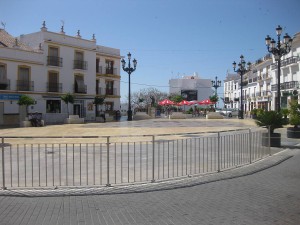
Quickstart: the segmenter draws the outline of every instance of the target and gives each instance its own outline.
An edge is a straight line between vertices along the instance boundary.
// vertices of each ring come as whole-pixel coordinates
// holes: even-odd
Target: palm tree
[[[67,108],[68,118],[69,116],[69,109],[68,105],[69,103],[73,104],[74,102],[74,96],[70,93],[66,93],[65,95],[61,96],[61,99],[67,104]]]

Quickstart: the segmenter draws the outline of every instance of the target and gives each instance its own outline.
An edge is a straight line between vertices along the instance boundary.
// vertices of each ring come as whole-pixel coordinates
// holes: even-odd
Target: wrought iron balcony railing
[[[86,61],[78,60],[74,60],[74,67],[72,68],[76,69],[87,70],[87,62]]]
[[[47,92],[56,92],[61,93],[62,91],[62,83],[47,83]]]
[[[0,79],[0,90],[10,90],[10,80],[8,79]]]
[[[17,80],[17,91],[34,91],[34,81],[33,81]]]
[[[62,67],[63,65],[63,59],[59,57],[53,56],[47,56],[47,65],[49,66],[53,66]]]
[[[285,82],[281,84],[280,85],[280,89],[283,90],[289,89],[298,88],[299,84],[299,82],[297,81],[291,81],[289,82]],[[271,91],[277,91],[277,84],[275,84],[271,86]]]
[[[74,88],[74,93],[79,93],[86,94],[87,92],[87,85],[76,85],[75,83]]]

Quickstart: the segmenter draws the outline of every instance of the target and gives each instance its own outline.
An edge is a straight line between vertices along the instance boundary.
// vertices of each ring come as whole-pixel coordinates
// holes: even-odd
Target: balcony
[[[117,93],[117,89],[116,88],[110,89],[106,88],[105,91],[105,95],[119,95]]]
[[[77,82],[74,86],[74,93],[78,93],[85,94],[87,93],[87,85],[78,85]]]
[[[17,80],[17,91],[34,91],[34,81],[33,81]]]
[[[118,69],[116,68],[112,68],[106,67],[104,68],[101,66],[97,67],[96,68],[96,72],[97,74],[106,75],[114,75],[119,76],[118,71]]]
[[[49,66],[53,66],[62,67],[63,65],[62,61],[63,62],[62,58],[54,56],[47,56],[47,65]]]
[[[56,92],[61,93],[62,91],[62,83],[47,83],[47,92]]]
[[[282,67],[290,65],[298,62],[299,60],[300,62],[300,58],[297,56],[294,56],[290,57],[284,60],[281,60],[281,65]],[[278,62],[274,63],[271,65],[271,69],[273,70],[277,69],[278,63],[276,63]]]
[[[86,61],[78,60],[74,60],[74,68],[73,66],[74,69],[87,70],[87,62]]]
[[[289,82],[285,82],[281,84],[280,85],[280,89],[282,90],[291,89],[298,88],[299,84],[299,82],[297,81],[291,81]],[[275,84],[271,86],[271,91],[277,91],[277,84]]]
[[[8,79],[0,79],[0,90],[10,90],[10,80]]]

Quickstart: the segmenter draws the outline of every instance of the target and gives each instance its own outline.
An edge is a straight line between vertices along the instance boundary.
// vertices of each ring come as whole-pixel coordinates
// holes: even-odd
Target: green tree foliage
[[[216,102],[214,103],[218,102],[219,98],[217,95],[212,95],[214,96],[209,96],[209,98],[211,102]]]
[[[17,103],[19,105],[25,105],[26,107],[26,117],[28,114],[28,108],[30,105],[34,105],[35,104],[35,100],[31,97],[27,95],[21,95]]]
[[[74,97],[71,93],[67,93],[62,96],[61,97],[61,98],[64,102],[65,103],[67,104],[67,113],[69,117],[69,109],[68,105],[69,103],[73,104],[74,102]]]
[[[169,99],[174,102],[177,103],[181,102],[183,99],[183,97],[181,95],[177,94],[173,94],[169,96]]]

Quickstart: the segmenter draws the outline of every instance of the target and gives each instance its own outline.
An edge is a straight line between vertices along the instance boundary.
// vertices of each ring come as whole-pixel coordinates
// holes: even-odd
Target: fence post
[[[152,178],[151,183],[154,183],[155,181],[155,168],[154,170],[155,166],[155,137],[153,134],[152,139]]]
[[[217,148],[218,150],[217,154],[218,160],[217,158],[218,162],[218,172],[220,172],[220,132],[218,132],[218,144],[217,142],[218,146]]]
[[[4,137],[2,137],[2,155],[1,153],[2,157],[2,178],[3,180],[2,189],[5,190],[7,189],[5,185],[5,166],[4,151]]]
[[[252,137],[251,128],[249,128],[249,156],[250,158],[249,163],[252,164],[252,152],[251,145]]]
[[[108,135],[107,140],[107,182],[106,186],[109,187],[111,186],[109,176],[110,172],[109,165],[110,167],[109,162],[109,158],[110,160],[109,153],[110,138]]]
[[[268,144],[269,152],[269,156],[271,156],[271,126],[268,126]]]

